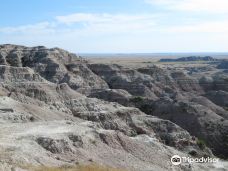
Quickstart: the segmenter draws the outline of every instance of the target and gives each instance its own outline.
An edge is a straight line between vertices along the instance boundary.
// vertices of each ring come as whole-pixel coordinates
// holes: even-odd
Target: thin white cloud
[[[0,33],[5,34],[44,35],[51,34],[59,36],[60,32],[62,34],[69,35],[73,33],[75,35],[83,35],[87,36],[97,34],[95,35],[110,34],[120,34],[124,33],[129,34],[138,34],[143,33],[143,35],[148,34],[155,32],[161,32],[165,33],[176,32],[188,33],[193,32],[216,33],[223,33],[228,34],[228,21],[223,20],[221,21],[200,21],[192,22],[189,24],[185,24],[175,25],[171,24],[167,25],[157,23],[158,19],[160,19],[151,14],[138,15],[114,14],[103,14],[81,13],[70,14],[72,15],[61,16],[57,16],[54,21],[50,22],[44,22],[27,25],[18,26],[14,27],[8,27],[0,28]],[[171,0],[168,2],[164,0],[152,0],[164,4],[170,4],[175,2],[179,0]],[[76,26],[80,25],[80,27]]]
[[[57,16],[56,18],[59,22],[67,24],[69,24],[83,22],[106,22],[110,21],[113,17],[112,15],[106,14],[99,14],[83,13],[74,13],[76,14],[72,14],[64,16]]]
[[[186,33],[186,34],[191,32],[206,33],[220,33],[227,34],[228,36],[228,21],[212,21],[208,22],[204,22],[196,24],[186,25],[181,25],[172,27],[172,26],[167,29],[164,29],[164,31],[171,32],[177,32],[175,33],[181,32]]]
[[[16,33],[21,32],[19,33],[38,32],[43,31],[47,32],[51,32],[53,31],[52,27],[53,29],[53,24],[52,24],[48,22],[44,22],[40,23],[33,24],[27,25],[25,25],[13,27],[6,27],[0,28],[0,32],[3,33],[11,34],[12,33]]]
[[[57,16],[56,19],[58,22],[63,23],[67,25],[79,24],[83,25],[86,29],[93,29],[94,31],[115,32],[119,32],[140,31],[145,31],[149,29],[151,29],[156,25],[155,18],[154,16],[149,14],[147,15],[136,15],[116,14],[102,14],[82,13],[76,13],[71,15],[63,16]]]
[[[17,33],[27,33],[25,34],[29,33],[36,34],[45,33],[49,34],[47,33],[53,33],[55,30],[54,31],[55,25],[56,24],[52,23],[46,22],[43,22],[39,23],[32,24],[26,25],[24,25],[12,27],[6,27],[0,28],[0,33],[10,34]]]
[[[215,13],[227,13],[228,11],[228,0],[145,0],[146,3],[149,3],[153,5],[160,5],[166,8],[175,10],[188,11],[208,12]]]
[[[17,33],[28,34],[38,34],[47,33],[45,34],[64,32],[75,32],[75,31],[87,34],[88,32],[97,33],[120,33],[125,32],[129,33],[136,32],[146,32],[153,29],[156,25],[155,18],[154,16],[149,14],[141,15],[114,14],[103,14],[81,13],[70,14],[72,15],[61,16],[57,16],[54,21],[50,22],[44,22],[26,25],[17,26],[13,27],[6,27],[0,28],[0,33],[9,34]]]
[[[194,51],[211,49],[211,46],[215,48],[211,50],[225,50],[225,46],[228,42],[228,21],[224,20],[217,21],[213,21],[209,19],[206,21],[200,20],[193,20],[179,23],[177,22],[169,22],[166,17],[152,14],[140,14],[136,15],[126,14],[109,14],[78,13],[69,15],[56,17],[52,22],[44,22],[21,26],[0,28],[1,43],[2,42],[31,45],[45,45],[50,47],[55,46],[59,46],[75,52],[79,51],[84,52],[103,52],[107,51],[120,52],[137,52],[164,51]],[[174,0],[167,1],[161,0],[158,2],[167,5],[174,4]],[[198,40],[201,40],[203,47],[196,45]],[[218,44],[223,41],[222,45]]]
[[[131,22],[143,20],[150,20],[154,18],[153,15],[136,15],[118,14],[109,14],[105,13],[101,14],[85,13],[74,13],[76,14],[72,14],[64,16],[58,16],[56,17],[57,21],[67,24],[69,24],[81,22],[98,23],[114,22],[118,21],[119,22]]]

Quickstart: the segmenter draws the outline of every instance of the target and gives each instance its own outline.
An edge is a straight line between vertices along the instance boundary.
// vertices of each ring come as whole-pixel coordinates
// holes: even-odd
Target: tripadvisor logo
[[[180,165],[181,163],[181,157],[177,155],[174,155],[171,159],[171,163],[174,165]]]
[[[182,163],[215,163],[219,161],[217,158],[204,157],[198,158],[185,157],[181,157],[178,155],[174,155],[173,157],[172,155],[171,162],[172,164],[176,166],[181,164]]]

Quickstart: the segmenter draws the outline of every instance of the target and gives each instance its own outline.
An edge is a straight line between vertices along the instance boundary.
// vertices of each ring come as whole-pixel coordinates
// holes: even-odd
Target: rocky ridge
[[[159,62],[186,62],[201,61],[219,61],[219,60],[210,56],[201,57],[199,56],[190,56],[188,57],[183,57],[175,59],[168,59],[170,58],[164,59],[160,59]]]

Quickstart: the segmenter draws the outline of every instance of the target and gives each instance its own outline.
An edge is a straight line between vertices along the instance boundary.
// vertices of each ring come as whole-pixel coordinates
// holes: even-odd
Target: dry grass
[[[48,167],[44,166],[36,167],[29,167],[25,168],[28,169],[30,171],[126,171],[126,170],[110,168],[111,167],[106,167],[93,164],[94,165],[85,165],[87,166],[81,165],[72,167],[68,166],[58,167],[60,168],[54,167]]]
[[[0,96],[7,96],[7,93],[1,90],[0,91]]]

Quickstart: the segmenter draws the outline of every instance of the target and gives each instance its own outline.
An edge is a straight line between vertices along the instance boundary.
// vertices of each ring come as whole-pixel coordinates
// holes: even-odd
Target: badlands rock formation
[[[217,68],[220,69],[228,69],[228,60],[223,60],[218,66]]]
[[[129,68],[115,64],[91,64],[80,57],[58,48],[50,49],[43,47],[28,47],[12,45],[0,45],[0,51],[0,135],[0,170],[8,171],[26,169],[26,166],[48,166],[59,167],[65,165],[85,165],[93,163],[119,169],[142,171],[159,170],[217,170],[227,168],[227,163],[221,159],[219,163],[215,164],[183,163],[178,166],[171,165],[170,158],[174,155],[197,157],[219,157],[224,159],[228,158],[228,116],[226,100],[227,84],[219,86],[218,79],[226,84],[226,74],[221,75],[215,66],[213,72],[204,79],[200,72],[192,76],[183,70],[171,69],[165,69],[158,66],[151,66],[139,68]],[[202,80],[207,82],[202,84]],[[221,96],[224,100],[220,101]]]
[[[159,62],[182,62],[197,61],[217,61],[219,60],[210,56],[201,57],[199,56],[190,56],[188,57],[183,57],[175,59],[160,59]]]

